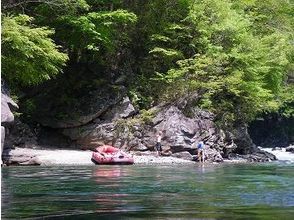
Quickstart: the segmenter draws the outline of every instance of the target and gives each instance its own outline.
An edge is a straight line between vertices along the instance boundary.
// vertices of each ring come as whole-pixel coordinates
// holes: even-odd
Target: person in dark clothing
[[[197,146],[198,154],[198,161],[200,162],[204,162],[204,156],[205,158],[204,151],[204,145],[203,141],[200,141]]]

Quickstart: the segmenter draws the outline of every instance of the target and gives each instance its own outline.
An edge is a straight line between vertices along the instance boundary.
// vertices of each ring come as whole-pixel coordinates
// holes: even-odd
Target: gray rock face
[[[18,107],[18,105],[6,94],[1,92],[1,154],[2,154],[4,147],[5,135],[6,137],[5,130],[6,130],[4,126],[5,126],[8,124],[13,122],[14,120],[14,116],[12,112],[11,113],[11,109],[17,109]],[[2,159],[1,162],[2,164]]]
[[[250,162],[268,162],[272,161],[277,160],[276,156],[265,151],[259,150],[257,150],[257,151],[250,154],[242,155],[241,157],[245,159]]]
[[[208,112],[198,109],[192,109],[188,117],[176,106],[158,106],[146,112],[137,113],[128,98],[124,98],[115,105],[105,104],[104,110],[100,112],[101,109],[93,112],[99,112],[98,117],[89,116],[90,121],[87,120],[78,126],[79,122],[74,122],[71,126],[64,121],[52,124],[53,129],[58,124],[64,128],[54,129],[54,131],[59,131],[68,138],[74,147],[86,150],[95,148],[98,146],[106,144],[120,148],[126,151],[131,151],[143,154],[155,154],[156,135],[159,130],[163,132],[162,144],[163,152],[163,156],[171,156],[188,160],[192,160],[197,154],[197,143],[203,140],[205,147],[205,160],[209,162],[222,162],[224,158],[230,158],[238,154],[247,154],[239,157],[251,161],[266,161],[275,160],[274,156],[268,153],[256,150],[247,132],[247,127],[241,126],[230,132],[225,132],[217,128],[214,122],[214,115]],[[13,145],[26,145],[28,142],[30,146],[38,144],[32,133],[26,132],[26,136],[31,138],[29,139],[21,138],[21,135],[13,135],[17,137],[10,139],[15,141]],[[24,128],[19,131],[30,131]],[[25,159],[29,164],[29,158]],[[21,162],[20,159],[14,159]],[[21,123],[18,127],[22,127]]]
[[[5,133],[5,127],[1,126],[1,156],[4,148]],[[2,165],[2,161],[1,159],[1,163]]]
[[[114,89],[115,88],[111,88],[104,87],[100,89],[95,91],[91,91],[88,95],[83,97],[79,100],[76,100],[76,105],[72,104],[62,108],[58,108],[54,102],[50,103],[50,100],[44,100],[44,97],[40,97],[37,102],[40,105],[45,107],[38,111],[35,116],[37,121],[44,126],[52,128],[69,128],[81,126],[85,125],[98,118],[103,114],[108,111],[119,103],[125,93],[123,87]],[[128,109],[128,111],[132,112],[132,109]],[[124,104],[127,105],[127,99]],[[45,104],[44,102],[49,102]]]
[[[9,92],[6,87],[2,85],[2,91],[5,93],[1,93],[1,147],[2,153],[4,149],[8,150],[14,148],[18,146],[31,148],[37,145],[37,138],[34,131],[26,124],[22,122],[17,118],[15,119],[13,114],[12,114],[11,110],[15,110],[18,109],[18,105],[8,96]]]
[[[208,113],[208,112],[197,110],[196,111],[193,118],[189,118],[184,115],[176,106],[172,106],[159,112],[157,116],[154,118],[153,123],[154,124],[153,131],[147,136],[153,137],[152,140],[154,142],[147,141],[146,145],[150,144],[153,145],[155,144],[155,132],[160,130],[164,132],[163,145],[170,146],[172,152],[191,151],[195,150],[196,146],[195,145],[200,141],[204,141],[206,146],[222,149],[225,145],[223,139],[220,132],[218,132],[213,122],[213,115]]]
[[[13,126],[10,127],[9,131],[9,135],[6,136],[5,143],[5,148],[23,147],[32,148],[38,145],[37,140],[37,138],[34,131],[26,124],[21,122],[18,118],[14,122]]]
[[[129,97],[124,97],[122,101],[117,105],[113,107],[110,111],[108,111],[103,115],[102,119],[107,121],[108,120],[113,120],[111,121],[122,118],[127,118],[135,114],[137,112],[130,101]]]
[[[173,106],[153,109],[154,115],[151,121],[147,123],[140,119],[141,115],[132,118],[128,118],[133,115],[134,110],[129,105],[125,105],[124,101],[112,111],[108,112],[99,119],[90,124],[76,128],[63,129],[63,134],[75,141],[84,149],[91,149],[104,144],[110,144],[125,150],[140,151],[154,151],[154,147],[156,143],[156,134],[159,130],[163,131],[162,147],[165,152],[169,152],[185,159],[192,160],[192,155],[197,153],[196,149],[196,145],[200,140],[204,141],[207,151],[208,160],[221,162],[223,151],[227,146],[232,148],[231,143],[224,142],[224,133],[218,130],[213,122],[213,115],[204,111],[196,110],[193,118],[186,117],[177,107]],[[121,113],[116,112],[118,108]],[[124,108],[122,106],[129,106]]]
[[[248,135],[248,130],[247,125],[243,124],[239,124],[236,128],[230,131],[230,137],[235,143],[237,147],[236,150],[237,153],[242,154],[250,154],[258,150],[257,149],[257,148],[252,141],[249,134]]]
[[[113,108],[101,115],[101,117],[96,118],[93,122],[86,125],[75,128],[64,129],[63,132],[64,135],[69,137],[71,140],[76,141],[78,145],[82,146],[83,149],[91,149],[104,144],[108,144],[115,145],[120,147],[124,146],[129,134],[124,134],[124,136],[118,137],[115,121],[121,119],[130,117],[136,113],[135,109],[131,103],[128,97],[126,97]],[[143,149],[145,148],[142,145],[137,147]]]
[[[5,149],[2,156],[3,158],[3,162],[8,165],[40,165],[40,163],[36,154],[29,149],[20,149],[12,154],[10,150],[11,149]]]
[[[14,120],[14,116],[11,111],[11,108],[18,108],[18,106],[8,95],[1,93],[1,124],[7,122],[13,122]]]
[[[294,153],[294,146],[290,146],[286,148],[286,152],[289,152]]]

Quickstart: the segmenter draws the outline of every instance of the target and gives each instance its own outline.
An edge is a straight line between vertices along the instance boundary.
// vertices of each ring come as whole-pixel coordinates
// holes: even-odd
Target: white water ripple
[[[274,150],[271,148],[259,148],[270,153],[274,154],[277,158],[277,159],[281,161],[285,161],[289,162],[294,163],[294,153],[288,152],[287,153],[285,148],[277,149],[279,150]]]

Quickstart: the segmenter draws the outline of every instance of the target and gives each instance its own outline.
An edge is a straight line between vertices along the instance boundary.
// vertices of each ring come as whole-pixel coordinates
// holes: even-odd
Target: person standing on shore
[[[155,147],[156,147],[157,155],[160,156],[162,152],[162,147],[161,143],[162,135],[163,134],[162,131],[159,131],[156,136],[157,141]]]
[[[197,146],[198,154],[198,161],[200,162],[204,162],[204,156],[205,158],[204,151],[204,145],[203,141],[200,141]]]

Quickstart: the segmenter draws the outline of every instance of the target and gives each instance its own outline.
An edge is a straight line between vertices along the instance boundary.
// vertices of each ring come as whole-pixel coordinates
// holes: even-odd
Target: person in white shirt
[[[157,154],[158,156],[162,154],[162,147],[161,143],[162,135],[162,131],[159,131],[156,136],[157,140],[155,147],[156,147]]]

